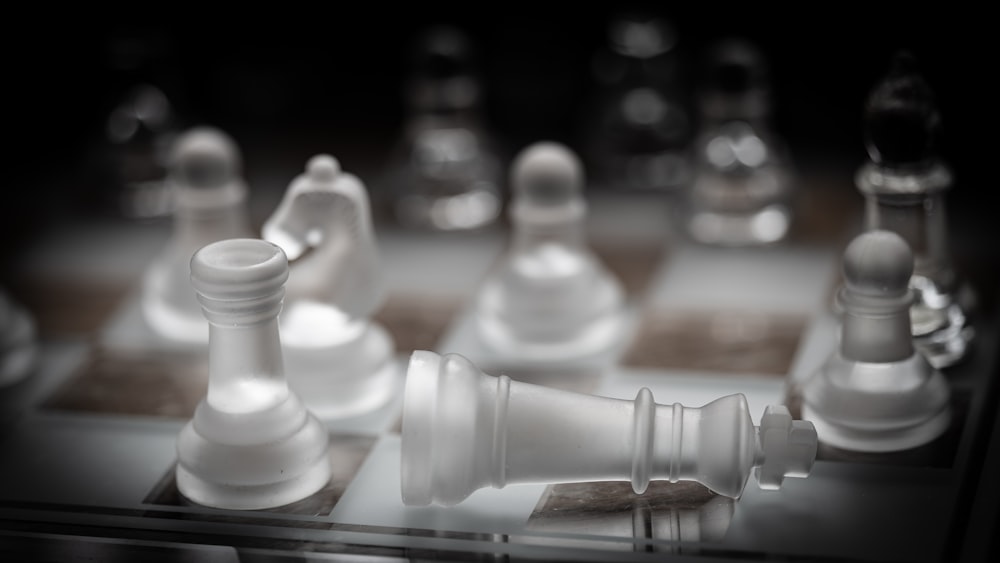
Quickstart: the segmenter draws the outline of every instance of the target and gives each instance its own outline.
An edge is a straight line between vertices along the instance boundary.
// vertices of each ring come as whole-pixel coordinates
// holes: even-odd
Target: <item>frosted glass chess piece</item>
[[[157,218],[169,216],[172,209],[172,195],[165,184],[169,150],[181,119],[176,102],[184,99],[184,89],[180,73],[174,72],[180,63],[175,57],[180,51],[170,35],[129,26],[129,29],[116,29],[102,38],[105,72],[102,82],[108,86],[112,96],[108,100],[111,109],[105,116],[102,143],[92,143],[90,148],[101,151],[86,159],[89,164],[101,166],[93,171],[99,175],[99,196],[103,203],[112,206],[116,212],[130,218]]]
[[[370,319],[384,299],[382,278],[367,192],[358,177],[341,171],[338,161],[328,155],[318,155],[309,160],[305,172],[292,181],[283,200],[263,227],[263,238],[280,246],[292,260],[284,307],[280,322],[290,385],[304,400],[311,411],[324,418],[350,416],[375,409],[389,400],[397,386],[398,369],[394,359],[394,342],[385,329]]]
[[[185,132],[174,144],[169,164],[168,185],[174,200],[173,232],[165,250],[153,263],[145,274],[142,292],[142,309],[147,322],[157,334],[178,342],[202,343],[208,340],[208,327],[189,280],[189,266],[192,255],[203,246],[219,240],[250,236],[245,200],[247,189],[241,177],[241,161],[239,151],[233,140],[219,129],[200,127]]]
[[[4,290],[0,289],[0,388],[17,383],[29,375],[37,364],[38,356],[38,347],[36,326],[33,316],[18,303],[13,300]]]
[[[412,59],[405,92],[408,115],[402,139],[394,150],[387,168],[386,183],[398,221],[406,225],[450,231],[480,228],[496,221],[501,208],[500,180],[502,169],[493,138],[483,121],[483,86],[476,69],[477,62],[471,39],[459,29],[447,26],[435,26],[422,33],[411,50]]]
[[[684,96],[681,71],[676,51],[679,36],[668,20],[651,14],[623,13],[613,18],[608,27],[607,45],[595,54],[591,68],[597,87],[593,102],[587,105],[582,121],[585,125],[586,150],[585,155],[596,184],[620,190],[658,190],[670,193],[685,187],[690,183],[692,118]]]
[[[894,231],[905,239],[915,255],[914,271],[909,286],[916,296],[910,310],[913,334],[917,348],[938,368],[954,364],[963,357],[974,335],[968,317],[969,287],[963,287],[952,266],[949,254],[944,194],[952,185],[952,173],[937,153],[936,134],[941,120],[930,89],[915,67],[915,63],[909,55],[902,53],[896,56],[892,69],[870,95],[865,112],[866,144],[870,160],[857,172],[856,183],[866,200],[866,228]]]
[[[284,505],[307,497],[322,488],[331,477],[327,431],[286,384],[277,317],[280,310],[288,271],[287,259],[279,247],[258,239],[232,239],[212,243],[197,252],[191,260],[191,280],[210,326],[208,393],[178,437],[176,481],[181,494],[198,504],[227,509],[260,509]]]
[[[949,388],[943,377],[913,346],[909,310],[914,295],[907,285],[913,269],[913,255],[903,238],[889,231],[870,231],[855,238],[845,250],[843,271],[845,283],[838,296],[843,313],[839,347],[803,385],[803,418],[815,423],[821,441],[844,450],[868,452],[888,452],[912,448],[928,443],[943,433],[950,423]]]
[[[763,489],[779,489],[785,477],[806,477],[811,470],[817,447],[816,434],[811,422],[794,421],[783,406],[768,406],[758,427],[753,424],[743,394],[725,396],[699,408],[655,404],[650,390],[642,388],[633,402],[560,390],[486,375],[461,355],[414,351],[409,364],[403,405],[401,482],[403,502],[408,505],[455,505],[482,487],[503,488],[506,484],[630,480],[636,493],[642,493],[652,479],[698,481],[718,494],[739,498],[752,472]]]
[[[772,131],[770,120],[770,84],[763,55],[752,45],[736,39],[718,44],[712,52],[708,66],[708,76],[699,99],[702,122],[695,144],[695,171],[690,191],[686,222],[687,230],[692,239],[702,243],[732,246],[768,244],[784,239],[791,224],[792,175],[784,142]]]
[[[113,181],[119,191],[117,195],[117,207],[128,217],[145,218],[169,215],[173,202],[170,192],[165,183],[167,152],[175,132],[173,109],[166,95],[160,88],[148,83],[140,83],[132,87],[107,118],[105,135],[111,149],[110,157]]]
[[[542,142],[527,147],[518,155],[511,167],[512,199],[510,214],[512,233],[509,249],[481,287],[475,303],[475,322],[482,341],[499,356],[521,365],[547,368],[607,364],[613,359],[613,351],[623,338],[625,315],[624,297],[620,284],[589,249],[585,241],[584,224],[587,205],[583,196],[584,174],[580,161],[567,147],[556,143]]]

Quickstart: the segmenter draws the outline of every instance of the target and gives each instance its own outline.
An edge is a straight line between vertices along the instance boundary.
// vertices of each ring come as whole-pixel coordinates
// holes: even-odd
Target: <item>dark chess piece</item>
[[[897,232],[914,252],[915,267],[909,285],[916,295],[910,311],[914,342],[935,367],[946,367],[959,361],[965,354],[974,334],[968,316],[971,290],[961,284],[949,257],[944,194],[953,184],[951,171],[938,155],[937,140],[941,120],[931,89],[918,71],[913,57],[905,52],[896,56],[891,70],[870,94],[865,111],[865,139],[869,160],[856,174],[856,184],[866,200],[865,218],[867,229],[882,229]]]

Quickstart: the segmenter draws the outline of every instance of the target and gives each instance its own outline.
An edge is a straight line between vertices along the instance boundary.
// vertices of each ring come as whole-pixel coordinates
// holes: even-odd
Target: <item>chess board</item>
[[[954,390],[955,424],[945,436],[927,447],[891,456],[861,456],[823,448],[808,479],[788,479],[780,491],[761,491],[751,482],[739,500],[718,496],[697,483],[654,482],[643,495],[635,495],[627,482],[532,484],[480,490],[456,507],[405,507],[400,496],[400,416],[405,362],[413,349],[463,353],[495,375],[500,373],[469,338],[469,300],[506,245],[506,225],[470,234],[412,232],[375,223],[388,284],[386,301],[376,317],[395,338],[400,374],[394,399],[375,412],[349,419],[328,420],[334,476],[325,488],[305,500],[272,510],[228,511],[192,505],[179,495],[174,479],[176,437],[205,393],[208,374],[203,350],[159,345],[142,323],[137,297],[139,275],[170,234],[167,224],[71,223],[31,251],[14,292],[36,315],[42,336],[41,364],[30,378],[0,393],[0,556],[1,560],[286,561],[352,560],[660,560],[666,554],[697,559],[907,561],[949,561],[988,543],[993,533],[979,522],[995,522],[997,490],[984,475],[997,470],[997,445],[989,437],[997,421],[997,319],[986,314],[976,320],[978,344],[965,362],[946,371]],[[647,386],[658,402],[699,406],[726,394],[744,393],[756,420],[768,404],[787,404],[796,412],[796,384],[813,371],[835,345],[837,322],[831,308],[843,246],[860,228],[860,200],[850,187],[816,187],[787,242],[767,248],[729,249],[698,246],[676,236],[669,201],[654,194],[594,194],[587,229],[592,247],[627,290],[631,336],[615,366],[607,373],[558,384],[605,396],[630,399]]]

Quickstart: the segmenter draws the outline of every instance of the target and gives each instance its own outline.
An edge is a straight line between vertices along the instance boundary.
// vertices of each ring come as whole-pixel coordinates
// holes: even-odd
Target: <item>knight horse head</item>
[[[308,301],[335,307],[351,318],[369,317],[381,303],[383,294],[377,249],[374,239],[368,195],[363,184],[356,176],[342,171],[337,161],[329,155],[317,155],[308,162],[305,172],[293,180],[281,202],[262,228],[263,238],[281,247],[290,260],[291,272],[286,288],[286,302]]]

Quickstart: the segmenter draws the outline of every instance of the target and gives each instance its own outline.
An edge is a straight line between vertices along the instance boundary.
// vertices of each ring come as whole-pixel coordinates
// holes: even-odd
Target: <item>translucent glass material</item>
[[[391,398],[398,377],[392,338],[382,327],[370,321],[370,317],[383,302],[382,278],[367,191],[358,178],[341,170],[338,162],[330,155],[317,155],[307,163],[306,171],[292,181],[282,201],[263,227],[263,237],[284,248],[294,259],[287,287],[285,309],[280,320],[290,384],[314,413],[325,418],[336,418],[360,414],[381,406]]]
[[[193,420],[186,425],[178,437],[177,485],[182,495],[197,503],[218,508],[242,510],[272,508],[303,499],[323,487],[330,478],[327,431],[287,386],[277,320],[288,270],[286,257],[279,247],[258,239],[232,239],[213,243],[199,250],[191,260],[191,280],[210,326],[208,395],[197,407]]]
[[[752,472],[762,489],[778,489],[786,477],[806,477],[811,470],[817,447],[815,430],[809,422],[793,421],[784,407],[767,407],[758,427],[751,421],[745,397],[738,395],[725,396],[699,408],[654,404],[650,390],[642,388],[634,401],[605,398],[488,376],[461,355],[415,351],[410,360],[403,408],[401,481],[403,503],[410,505],[456,505],[477,489],[516,483],[550,483],[617,480],[631,481],[634,492],[641,494],[652,479],[698,481],[720,495],[739,498]]]
[[[241,162],[239,152],[233,140],[217,129],[202,127],[190,130],[178,138],[172,149],[168,181],[174,203],[173,230],[165,248],[145,273],[142,292],[142,309],[147,323],[159,335],[178,342],[205,343],[208,337],[208,327],[190,284],[190,259],[198,249],[212,242],[230,238],[251,236],[245,203],[247,189],[240,175]]]

